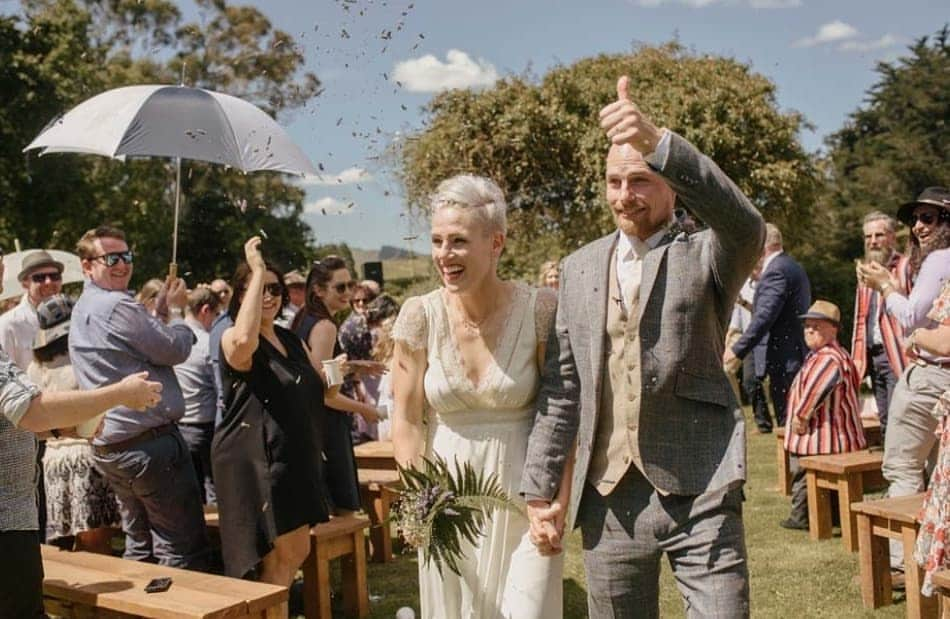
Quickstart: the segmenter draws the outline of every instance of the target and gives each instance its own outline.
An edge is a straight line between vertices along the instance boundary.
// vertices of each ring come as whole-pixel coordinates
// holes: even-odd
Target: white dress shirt
[[[0,316],[0,346],[21,370],[25,372],[34,358],[33,351],[33,344],[35,337],[39,330],[39,324],[36,310],[30,302],[28,296],[25,292],[19,304]]]
[[[629,236],[621,232],[616,248],[616,269],[619,287],[622,292],[621,304],[625,312],[629,313],[630,308],[638,302],[640,284],[642,277],[642,269],[643,259],[647,252],[655,247],[667,232],[673,222],[673,218],[658,231],[644,241],[634,236]]]

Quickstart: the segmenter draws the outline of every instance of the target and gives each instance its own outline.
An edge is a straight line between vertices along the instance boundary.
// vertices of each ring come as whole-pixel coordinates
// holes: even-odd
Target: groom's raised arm
[[[568,332],[568,321],[571,260],[567,259],[563,266],[556,315],[548,335],[536,404],[536,416],[529,438],[525,464],[520,492],[528,499],[552,500],[558,492],[565,467],[574,445],[579,423],[580,387],[577,370]]]

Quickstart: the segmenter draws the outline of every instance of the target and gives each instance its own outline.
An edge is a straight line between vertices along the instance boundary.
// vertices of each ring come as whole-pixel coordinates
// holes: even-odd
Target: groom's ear
[[[497,258],[501,255],[505,243],[506,237],[505,233],[498,231],[492,233],[492,252],[494,257]]]

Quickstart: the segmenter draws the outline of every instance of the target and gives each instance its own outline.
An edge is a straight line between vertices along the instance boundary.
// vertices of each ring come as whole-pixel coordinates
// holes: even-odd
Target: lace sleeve
[[[557,293],[550,288],[540,288],[537,293],[535,305],[535,323],[537,338],[539,342],[546,342],[555,317],[557,305]]]
[[[427,347],[427,320],[424,303],[420,297],[412,297],[403,304],[392,330],[392,337],[395,341],[404,343],[410,350],[417,351]]]

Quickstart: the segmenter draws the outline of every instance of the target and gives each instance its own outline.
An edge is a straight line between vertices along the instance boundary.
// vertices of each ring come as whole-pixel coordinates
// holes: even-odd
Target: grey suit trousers
[[[659,617],[659,576],[661,554],[666,553],[685,604],[687,617],[749,617],[748,567],[742,518],[742,497],[740,488],[718,490],[695,496],[660,495],[635,467],[631,466],[614,491],[604,497],[591,484],[585,482],[578,518],[582,533],[585,570],[587,575],[589,615],[593,619]]]

